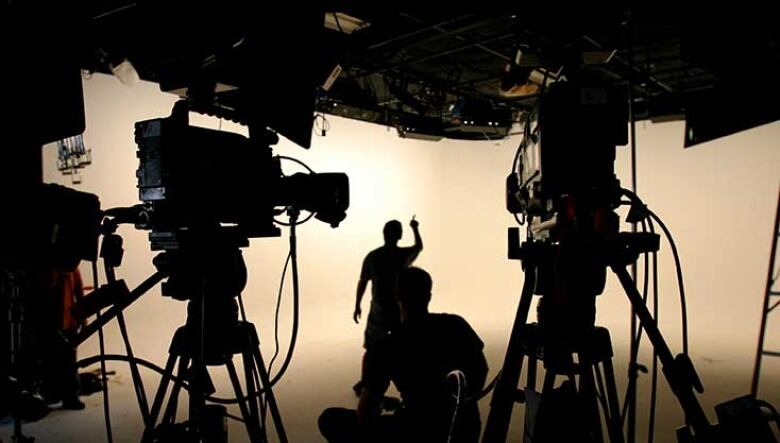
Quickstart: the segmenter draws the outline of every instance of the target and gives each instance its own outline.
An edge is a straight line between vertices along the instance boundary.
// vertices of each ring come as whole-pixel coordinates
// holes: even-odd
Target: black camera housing
[[[4,217],[0,222],[1,240],[3,247],[0,257],[0,265],[13,267],[33,264],[69,272],[76,268],[81,260],[95,261],[97,254],[99,230],[102,215],[99,199],[96,195],[53,184],[37,184],[30,187],[22,187],[6,199],[6,205],[24,216],[16,217]]]
[[[139,167],[136,174],[140,200],[145,203],[145,214],[137,227],[151,230],[157,234],[173,234],[182,230],[208,229],[225,224],[234,225],[242,235],[248,238],[278,236],[280,232],[274,223],[274,216],[280,212],[274,208],[290,206],[313,212],[317,218],[336,227],[345,217],[349,204],[348,177],[342,173],[307,174],[299,173],[288,177],[283,174],[279,158],[274,156],[270,146],[279,139],[269,130],[258,136],[248,138],[238,134],[188,125],[188,107],[177,105],[171,117],[148,120],[136,123],[135,137],[138,148]]]
[[[610,85],[586,79],[579,79],[575,81],[564,81],[551,85],[538,102],[538,132],[529,135],[528,144],[520,148],[523,155],[530,150],[535,150],[536,171],[525,170],[513,171],[506,180],[507,211],[516,214],[524,213],[528,218],[538,216],[545,220],[555,213],[566,209],[566,199],[573,198],[592,206],[616,206],[620,196],[620,184],[616,177],[614,170],[616,147],[628,143],[628,122],[627,91],[623,85]]]

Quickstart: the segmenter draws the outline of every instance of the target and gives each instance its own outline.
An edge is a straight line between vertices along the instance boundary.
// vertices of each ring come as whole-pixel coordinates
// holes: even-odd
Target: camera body
[[[188,125],[188,107],[178,105],[170,117],[137,122],[135,136],[138,149],[139,166],[136,174],[140,200],[144,202],[145,212],[137,227],[151,230],[158,240],[156,249],[171,249],[175,247],[177,234],[184,230],[210,229],[230,224],[243,236],[248,238],[278,236],[280,232],[273,222],[279,207],[292,207],[313,212],[317,218],[335,227],[345,218],[349,202],[348,177],[342,173],[299,173],[288,177],[283,174],[279,158],[274,156],[271,147],[278,139],[274,133],[265,130],[260,136],[252,137]]]
[[[628,116],[625,88],[615,85],[605,85],[581,79],[582,80],[554,83],[540,99],[536,111],[537,129],[528,134],[518,152],[517,162],[507,180],[507,210],[511,213],[524,214],[530,225],[533,239],[556,239],[561,235],[555,231],[576,213],[580,215],[592,214],[597,209],[612,210],[618,205],[620,194],[620,184],[615,175],[614,164],[617,146],[628,143]]]

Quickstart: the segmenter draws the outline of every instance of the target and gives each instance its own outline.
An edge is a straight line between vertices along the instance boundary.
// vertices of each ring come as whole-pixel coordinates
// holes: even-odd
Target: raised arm
[[[423,248],[423,241],[420,234],[419,229],[419,222],[413,217],[410,222],[410,226],[412,229],[414,237],[414,244],[412,247],[412,253],[409,262],[409,266],[416,259]]]

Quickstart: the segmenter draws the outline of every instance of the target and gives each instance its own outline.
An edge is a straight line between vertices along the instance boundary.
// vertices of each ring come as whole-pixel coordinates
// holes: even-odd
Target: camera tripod
[[[263,443],[267,441],[264,422],[266,403],[281,443],[286,443],[287,438],[259,346],[259,339],[253,324],[238,319],[238,306],[236,299],[246,284],[246,268],[236,239],[222,231],[216,231],[214,236],[188,238],[177,250],[167,251],[169,278],[163,285],[163,294],[188,302],[186,323],[174,333],[164,374],[154,398],[145,426],[142,442],[165,441],[187,441],[213,443],[227,442],[226,409],[223,405],[207,404],[207,399],[216,391],[207,369],[212,366],[225,366],[236,398],[231,401],[221,400],[220,403],[237,403],[251,443]],[[182,386],[182,380],[186,380],[189,397],[189,420],[182,424],[175,424],[179,396]],[[233,358],[238,354],[242,356],[246,391],[245,396]],[[174,377],[174,367],[178,381],[171,390],[167,404],[162,408],[170,383]],[[161,412],[163,412],[161,423],[156,425]]]
[[[605,237],[567,236],[557,242],[529,241],[518,247],[520,232],[516,229],[510,232],[510,258],[522,260],[525,279],[501,373],[493,395],[482,443],[506,442],[514,402],[526,402],[534,396],[537,358],[542,355],[547,370],[541,400],[532,412],[527,408],[524,441],[545,442],[566,441],[588,443],[603,442],[593,373],[601,391],[607,394],[601,397],[610,443],[623,443],[622,423],[611,363],[611,347],[608,331],[595,327],[595,297],[603,291],[607,266],[617,276],[661,362],[664,375],[683,410],[689,427],[678,430],[679,440],[692,441],[691,428],[697,441],[709,441],[713,429],[694,393],[703,389],[690,359],[684,353],[674,357],[625,267],[637,260],[639,254],[657,250],[659,241],[655,234],[637,233],[614,233]],[[534,293],[542,295],[539,311],[539,325],[526,324]],[[524,358],[529,359],[528,384],[524,390],[518,389]],[[566,375],[569,379],[559,390],[554,390],[556,375]],[[606,381],[602,385],[598,363],[603,366]],[[574,400],[574,406],[564,407],[565,399]],[[575,386],[575,375],[579,375],[579,387]],[[577,355],[579,361],[575,364],[572,355]]]
[[[251,443],[264,443],[268,441],[264,422],[266,411],[271,415],[280,443],[287,443],[287,437],[260,349],[258,335],[253,324],[239,319],[237,299],[246,285],[247,273],[240,247],[248,245],[248,240],[236,230],[220,227],[192,230],[177,237],[152,234],[153,248],[166,249],[153,260],[158,271],[132,291],[114,275],[114,268],[120,265],[123,252],[121,238],[115,234],[117,219],[104,222],[104,239],[101,254],[106,265],[107,284],[87,297],[80,308],[84,317],[103,307],[111,307],[86,327],[70,343],[77,346],[114,318],[118,320],[126,346],[137,399],[145,425],[142,442],[188,442],[227,443],[226,404],[237,404]],[[169,357],[153,401],[149,408],[124,324],[122,311],[166,277],[162,285],[162,294],[188,303],[186,323],[175,331],[169,350]],[[231,400],[212,397],[215,389],[207,368],[224,365],[229,376],[235,397]],[[189,392],[188,421],[176,424],[179,395],[183,387]],[[242,356],[246,395],[233,359],[237,354]]]
[[[202,331],[189,321],[176,331],[169,352],[169,358],[165,368],[165,373],[156,393],[142,441],[187,441],[182,437],[192,436],[194,441],[215,442],[227,442],[224,428],[225,406],[206,405],[206,397],[215,391],[207,370],[208,366],[224,365],[227,369],[246,430],[253,443],[267,441],[260,412],[260,393],[264,395],[281,442],[287,441],[281,418],[259,348],[259,342],[255,328],[251,323],[240,321],[228,326],[228,332],[219,333],[221,337],[205,346],[201,356],[197,348],[198,336]],[[159,428],[156,424],[177,363],[178,367],[176,376],[178,380],[187,380],[189,387],[189,421],[184,428],[174,426],[181,383],[176,383],[172,389]],[[242,356],[246,386],[246,395],[244,395],[233,358],[237,353]],[[196,317],[197,311],[190,310],[188,318]],[[193,301],[195,309],[199,309],[202,304]],[[156,431],[158,439],[152,439]],[[193,437],[200,435],[201,440]]]

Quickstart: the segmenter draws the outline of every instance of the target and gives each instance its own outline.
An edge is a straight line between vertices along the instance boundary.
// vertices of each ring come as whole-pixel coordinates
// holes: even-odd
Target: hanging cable
[[[650,404],[648,427],[648,443],[653,443],[654,439],[654,432],[657,400],[658,380],[658,356],[654,348],[651,375],[651,381]],[[657,258],[657,252],[653,251],[651,255],[652,259],[653,297],[653,316],[657,324],[659,320],[658,275]],[[654,222],[650,219],[648,222],[649,228],[651,233],[655,233]]]
[[[278,373],[269,381],[271,386],[275,385],[284,375],[292,359],[297,339],[299,323],[299,278],[298,273],[296,223],[297,215],[297,210],[293,209],[291,211],[290,236],[289,240],[290,244],[290,259],[292,271],[293,297],[293,314],[291,339],[287,355]]]
[[[314,170],[302,161],[293,157],[277,155],[276,158],[293,162],[301,166],[305,169],[311,174],[317,174]],[[310,212],[308,216],[301,221],[296,220],[295,225],[301,225],[307,222],[315,216],[314,212]],[[274,217],[274,222],[280,225],[290,227],[292,222],[284,222],[275,218]]]
[[[649,216],[658,223],[665,235],[669,243],[674,257],[676,273],[679,290],[681,310],[682,334],[682,342],[683,354],[688,354],[688,332],[687,309],[686,295],[685,294],[681,263],[677,247],[673,237],[671,233],[663,222],[655,213],[648,209],[647,210]]]
[[[279,319],[281,302],[285,279],[289,263],[292,255],[288,253],[281,276],[278,293],[275,310],[274,330],[275,350],[268,366],[269,374],[271,371],[274,363],[279,353],[280,348],[279,337]]]
[[[779,431],[780,429],[780,414],[776,408],[770,403],[764,400],[756,400],[757,405],[764,408],[768,410],[775,421]]]
[[[622,189],[623,194],[629,198],[633,203],[639,205],[661,228],[670,245],[675,263],[678,286],[680,296],[681,312],[682,334],[682,345],[684,354],[688,355],[688,335],[687,312],[687,306],[684,285],[683,273],[680,259],[676,244],[671,233],[661,219],[643,203],[641,199],[634,193],[626,189]]]
[[[314,118],[314,122],[315,134],[321,137],[325,137],[330,129],[330,123],[323,113],[318,112]]]
[[[315,171],[302,161],[293,157],[277,155],[276,158],[293,162],[301,166],[307,170],[310,173],[314,174],[316,172]]]
[[[501,371],[499,371],[489,384],[481,391],[469,397],[466,397],[465,401],[479,401],[482,399],[494,389],[501,374]]]
[[[77,362],[77,366],[81,368],[87,367],[97,363],[110,361],[133,362],[139,366],[144,367],[156,373],[169,379],[176,385],[189,392],[190,388],[189,383],[185,380],[173,374],[168,374],[164,369],[149,361],[138,357],[130,358],[128,356],[119,354],[107,354],[103,356],[98,355],[84,358]],[[260,389],[252,396],[244,396],[240,397],[226,398],[211,396],[206,396],[205,400],[214,403],[226,405],[238,404],[240,402],[245,402],[265,393],[265,389]]]
[[[107,443],[113,443],[113,437],[110,414],[110,410],[109,393],[107,377],[106,360],[102,358],[100,362],[101,374],[101,379],[103,391],[103,399],[104,419],[106,430]],[[92,277],[94,290],[98,290],[99,286],[98,270],[97,261],[92,261]],[[99,346],[99,350],[101,357],[105,356],[105,343],[102,325],[98,330]],[[100,321],[101,311],[99,308],[96,313],[97,319]]]
[[[635,334],[632,329],[632,345],[630,348],[630,354],[629,367],[638,367],[638,358],[643,332],[644,331],[640,323]],[[643,253],[643,282],[642,299],[646,305],[648,299],[650,274],[649,267],[649,253]],[[638,380],[638,376],[634,376],[629,379],[629,385],[627,389],[621,413],[621,423],[625,423],[630,405],[629,399],[632,392],[635,388]],[[642,232],[647,232],[648,227],[646,221],[642,219],[641,226]]]
[[[465,374],[461,371],[456,369],[448,373],[446,378],[448,379],[454,375],[457,379],[457,395],[455,396],[456,402],[453,412],[447,440],[447,443],[451,443],[455,428],[458,413],[463,401],[463,395],[465,394],[467,387]]]
[[[637,153],[636,132],[636,111],[634,105],[634,72],[631,68],[628,77],[628,112],[630,136],[630,145],[631,161],[630,165],[631,177],[631,191],[636,195],[637,189],[637,164],[636,157]],[[634,443],[636,431],[636,390],[638,375],[638,368],[634,359],[629,366],[630,387],[627,391],[628,416],[628,443]],[[632,306],[630,324],[630,348],[632,355],[637,355],[640,344],[642,326],[637,316],[636,311]],[[628,19],[623,24],[623,32],[628,48],[629,63],[634,64],[634,54],[632,40],[632,28]],[[637,266],[635,261],[631,266],[631,277],[636,283],[637,279]],[[637,232],[637,223],[631,223],[631,233]]]

